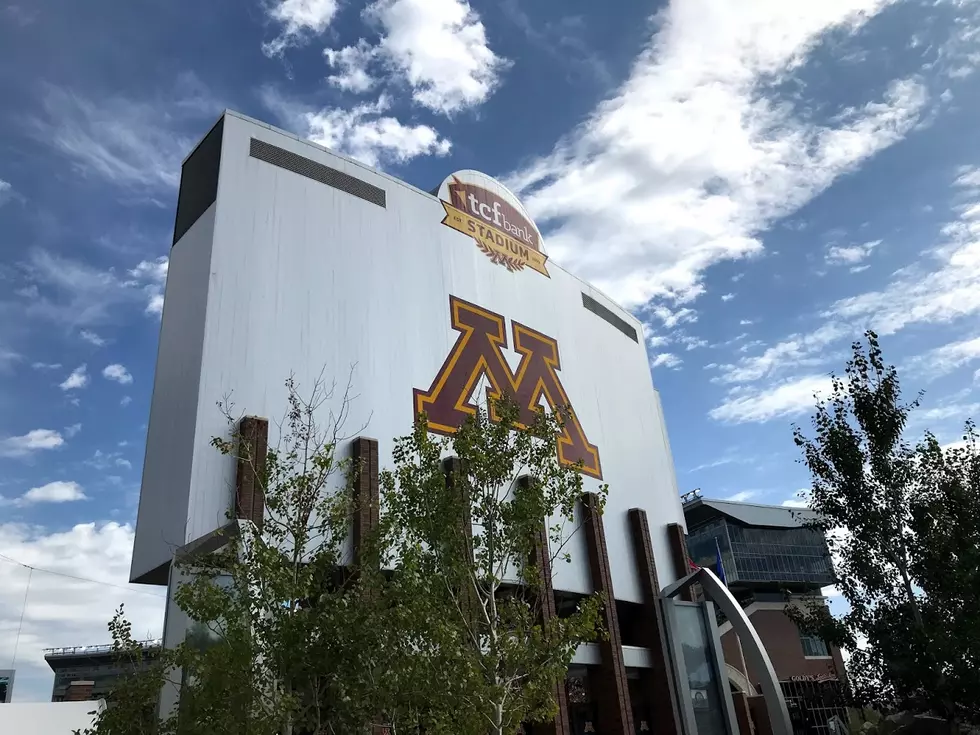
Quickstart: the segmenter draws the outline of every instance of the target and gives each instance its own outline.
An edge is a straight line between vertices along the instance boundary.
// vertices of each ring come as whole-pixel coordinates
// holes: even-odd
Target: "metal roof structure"
[[[817,517],[813,511],[804,508],[800,508],[708,499],[697,497],[684,505],[684,510],[689,526],[700,524],[719,514],[747,526],[778,528],[795,528],[802,527]]]

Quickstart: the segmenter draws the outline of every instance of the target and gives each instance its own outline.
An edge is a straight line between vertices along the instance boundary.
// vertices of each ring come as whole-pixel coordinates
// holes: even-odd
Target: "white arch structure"
[[[661,593],[664,598],[673,598],[683,590],[694,584],[700,584],[706,596],[724,612],[742,643],[744,653],[761,678],[760,684],[774,735],[792,735],[793,731],[786,703],[771,661],[754,627],[740,605],[728,589],[710,569],[700,568],[684,578],[664,588]]]

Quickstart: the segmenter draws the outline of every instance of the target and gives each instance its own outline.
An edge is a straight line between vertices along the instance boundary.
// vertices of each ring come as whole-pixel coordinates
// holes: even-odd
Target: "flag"
[[[727,581],[724,569],[720,547],[717,538],[715,538],[716,553],[715,572],[718,577],[727,588]]]
[[[696,564],[692,559],[688,558],[688,562],[689,566],[692,571],[698,571],[701,567]]]

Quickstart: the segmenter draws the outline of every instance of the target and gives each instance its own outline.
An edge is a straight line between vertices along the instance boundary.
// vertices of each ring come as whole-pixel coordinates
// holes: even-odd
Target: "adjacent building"
[[[15,676],[15,670],[11,669],[0,670],[0,703],[10,703],[11,701]]]
[[[714,569],[720,554],[727,585],[750,618],[768,652],[790,708],[796,731],[827,735],[830,719],[836,715],[847,721],[843,700],[844,666],[840,650],[817,637],[803,633],[785,612],[804,597],[820,596],[823,589],[836,581],[824,533],[807,525],[815,516],[805,509],[706,499],[695,493],[684,495],[684,510],[688,528],[687,546],[693,563]],[[746,663],[730,623],[722,619],[719,625],[731,686],[751,694],[756,693],[760,674]]]
[[[111,645],[80,646],[44,649],[45,660],[55,674],[51,702],[98,700],[110,698],[111,691],[118,680],[150,664],[158,655],[161,645],[160,639],[141,642],[143,652],[140,662],[119,660],[113,652]]]

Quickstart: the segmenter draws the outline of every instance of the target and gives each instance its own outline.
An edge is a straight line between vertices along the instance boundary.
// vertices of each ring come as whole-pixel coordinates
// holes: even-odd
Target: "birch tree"
[[[382,542],[388,553],[387,564],[406,594],[394,603],[404,611],[408,622],[419,624],[418,647],[446,694],[419,711],[424,731],[475,735],[515,733],[523,722],[550,720],[556,712],[555,687],[562,684],[576,646],[599,636],[601,598],[594,595],[582,599],[572,613],[543,623],[543,559],[552,565],[570,561],[566,546],[577,525],[576,506],[584,491],[581,473],[558,462],[556,448],[563,421],[561,410],[551,415],[540,412],[533,424],[518,431],[516,406],[500,400],[494,412],[499,421],[490,421],[482,408],[450,437],[434,437],[421,416],[412,434],[396,441],[393,468],[382,475]],[[439,668],[452,674],[446,682],[438,673]],[[601,506],[608,488],[598,488]]]

